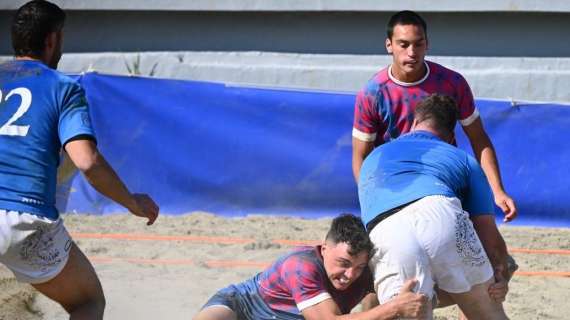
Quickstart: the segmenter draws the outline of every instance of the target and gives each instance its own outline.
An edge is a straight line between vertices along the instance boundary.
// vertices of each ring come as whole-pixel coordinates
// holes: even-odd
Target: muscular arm
[[[352,165],[353,173],[356,183],[358,183],[360,172],[364,159],[367,157],[374,148],[374,142],[368,141],[363,141],[353,137],[352,140],[353,153],[352,160]]]
[[[481,119],[477,118],[474,122],[467,126],[463,127],[465,133],[470,141],[473,151],[485,174],[493,192],[495,203],[502,209],[505,214],[505,222],[513,220],[517,214],[516,206],[513,200],[505,191],[501,179],[496,153],[491,141],[484,129]]]
[[[415,287],[416,281],[409,280],[404,285],[399,295],[388,302],[363,312],[341,315],[341,312],[336,304],[332,299],[328,299],[305,309],[301,313],[306,320],[375,320],[396,319],[403,316],[407,319],[421,319],[425,314],[427,306],[427,299],[424,295],[411,292],[411,288]]]
[[[131,194],[125,185],[105,159],[99,152],[94,142],[90,140],[77,140],[69,142],[65,145],[65,149],[69,157],[76,167],[83,173],[87,180],[97,191],[123,206],[135,215],[148,218],[148,225],[153,224],[158,215],[158,208],[151,198],[146,195],[136,194]]]

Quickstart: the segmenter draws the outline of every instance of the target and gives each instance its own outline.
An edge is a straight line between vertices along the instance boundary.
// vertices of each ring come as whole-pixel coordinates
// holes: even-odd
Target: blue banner
[[[570,168],[570,144],[567,139],[570,135],[570,106],[547,104],[513,104],[503,101],[476,100],[476,104],[481,113],[485,128],[493,143],[497,153],[504,185],[506,190],[517,202],[520,217],[512,224],[570,227],[570,200],[567,196],[569,190]],[[460,130],[456,130],[460,148],[471,151],[468,141]],[[497,215],[502,216],[502,212],[497,208]]]
[[[132,191],[149,193],[159,204],[164,214],[181,214],[199,210],[230,216],[253,214],[290,215],[309,217],[332,216],[342,212],[359,212],[356,187],[351,172],[351,136],[354,95],[348,94],[236,87],[213,83],[101,75],[90,73],[79,78],[86,91],[100,150]],[[564,200],[569,172],[566,166],[570,159],[570,150],[564,140],[570,130],[570,108],[554,105],[522,105],[513,107],[507,102],[477,100],[486,129],[497,148],[506,189],[516,198],[520,214],[517,224],[570,226],[570,200]],[[122,212],[126,211],[93,190],[80,175],[76,174],[60,189],[59,205],[62,211],[95,214]],[[471,149],[460,132],[459,145]]]

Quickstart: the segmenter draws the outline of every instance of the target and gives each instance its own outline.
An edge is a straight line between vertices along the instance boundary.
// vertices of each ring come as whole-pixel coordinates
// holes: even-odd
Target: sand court
[[[260,271],[277,257],[296,245],[311,245],[319,242],[326,232],[330,219],[305,219],[289,217],[251,216],[244,218],[227,218],[205,213],[195,213],[181,216],[161,216],[154,226],[146,227],[143,222],[126,215],[93,216],[81,215],[64,215],[66,225],[76,241],[92,262],[101,279],[107,298],[106,319],[190,319],[214,292],[231,283],[243,280]],[[520,267],[512,283],[505,307],[511,319],[566,319],[570,311],[567,300],[570,289],[570,229],[513,227],[501,225],[500,229]],[[35,293],[31,287],[16,282],[3,266],[0,270],[0,296],[3,302],[0,308],[0,319],[66,319],[66,314],[58,305]],[[453,307],[435,311],[436,319],[455,319],[457,312]]]

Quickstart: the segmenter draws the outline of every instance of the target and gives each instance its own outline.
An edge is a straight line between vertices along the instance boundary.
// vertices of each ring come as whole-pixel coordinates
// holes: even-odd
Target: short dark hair
[[[427,38],[427,25],[424,19],[420,15],[415,12],[409,10],[406,10],[395,13],[390,19],[387,25],[387,35],[388,39],[392,39],[394,27],[397,25],[412,25],[420,27],[423,29],[425,37]]]
[[[34,0],[25,4],[17,10],[13,18],[11,29],[12,45],[16,56],[28,56],[37,57],[41,56],[44,50],[46,37],[51,33],[59,31],[63,27],[66,16],[65,12],[56,5],[50,2],[43,0]]]
[[[451,134],[454,130],[458,117],[458,108],[455,100],[450,96],[439,94],[432,94],[419,103],[416,107],[414,113],[414,117],[418,123],[424,122],[428,121],[431,127],[441,133],[447,135]]]
[[[335,244],[342,243],[347,243],[350,247],[348,252],[351,256],[355,256],[363,252],[367,252],[369,259],[373,254],[374,246],[369,237],[361,218],[348,213],[344,213],[333,219],[331,226],[326,236],[326,241],[330,241]]]

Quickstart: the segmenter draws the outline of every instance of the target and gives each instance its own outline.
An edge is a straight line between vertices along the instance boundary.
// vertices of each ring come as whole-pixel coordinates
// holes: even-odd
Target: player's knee
[[[106,301],[105,297],[102,295],[101,296],[91,300],[88,302],[90,306],[88,307],[93,310],[94,314],[100,315],[103,316],[106,305]]]
[[[92,315],[100,315],[102,318],[106,305],[106,299],[101,289],[100,291],[92,292],[89,294],[85,295],[65,304],[62,303],[62,305],[66,311],[70,314],[80,313],[79,312]]]
[[[93,297],[88,299],[84,299],[68,305],[64,307],[68,313],[72,314],[80,310],[90,310],[90,314],[103,314],[106,306],[106,301],[103,295],[100,297]]]
[[[95,299],[92,302],[99,311],[103,312],[106,306],[106,299],[104,295],[105,294],[102,294]]]

